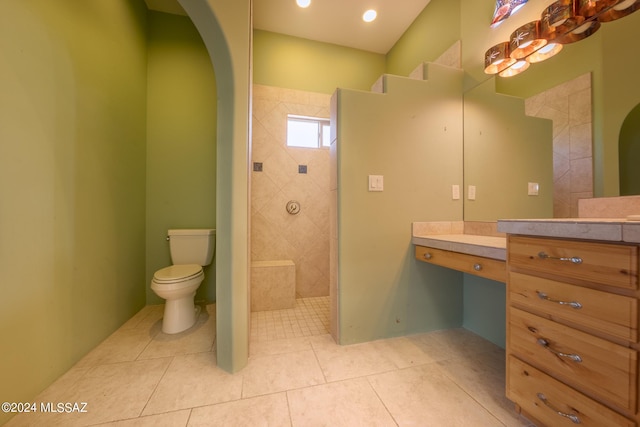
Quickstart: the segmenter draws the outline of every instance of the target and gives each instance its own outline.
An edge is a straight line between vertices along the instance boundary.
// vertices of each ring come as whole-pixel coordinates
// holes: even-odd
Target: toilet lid
[[[159,282],[171,282],[187,280],[196,276],[202,273],[202,266],[195,264],[185,264],[183,265],[173,265],[162,269],[155,272],[154,277],[154,281]]]

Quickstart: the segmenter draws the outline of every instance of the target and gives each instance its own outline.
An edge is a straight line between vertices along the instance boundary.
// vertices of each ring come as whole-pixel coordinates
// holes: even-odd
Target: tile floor
[[[9,421],[7,426],[151,426],[155,427],[198,426],[403,426],[466,427],[531,426],[527,421],[517,416],[504,396],[504,350],[464,329],[442,331],[339,347],[326,332],[327,322],[322,319],[322,301],[299,301],[294,313],[253,313],[249,365],[234,375],[215,367],[215,305],[206,306],[193,328],[180,334],[166,335],[161,332],[162,306],[147,306],[93,350],[33,401],[38,402],[87,402],[86,413],[50,413],[20,414]],[[298,321],[299,331],[292,322],[303,307],[311,317]],[[317,327],[302,328],[303,321]]]
[[[251,339],[257,341],[269,341],[287,338],[295,338],[308,336],[321,335],[329,333],[329,297],[317,297],[296,299],[296,308],[269,311],[251,312]]]

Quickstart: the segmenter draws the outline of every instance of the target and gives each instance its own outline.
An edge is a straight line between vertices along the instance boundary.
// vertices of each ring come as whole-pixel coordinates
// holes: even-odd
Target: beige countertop
[[[451,235],[412,236],[412,244],[428,247],[490,258],[502,260],[506,260],[506,239],[502,237],[483,236],[460,234],[455,234]]]
[[[634,221],[623,218],[555,218],[553,219],[506,219],[497,221],[497,231],[496,235],[469,234],[464,231],[465,227],[463,222],[435,222],[413,223],[412,232],[412,244],[417,245],[506,261],[506,239],[501,233],[578,239],[620,242],[640,243],[640,221]]]
[[[640,243],[640,221],[632,221],[625,218],[555,218],[553,219],[512,219],[498,220],[497,228],[499,232],[525,235],[594,240]]]

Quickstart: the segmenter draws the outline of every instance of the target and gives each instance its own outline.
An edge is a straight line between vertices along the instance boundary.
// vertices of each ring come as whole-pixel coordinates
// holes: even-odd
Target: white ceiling
[[[431,0],[312,0],[311,5],[305,9],[298,7],[294,0],[254,0],[254,28],[334,44],[351,47],[367,51],[386,54]],[[145,0],[149,9],[176,14],[185,14],[176,0]],[[361,18],[364,11],[371,8],[376,9],[379,17],[371,23],[364,23]]]

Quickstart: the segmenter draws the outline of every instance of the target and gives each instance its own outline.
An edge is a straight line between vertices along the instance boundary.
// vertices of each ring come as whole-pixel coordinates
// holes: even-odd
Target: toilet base
[[[168,334],[174,334],[182,332],[192,327],[195,323],[198,315],[200,311],[200,307],[196,307],[194,304],[195,291],[188,296],[178,299],[166,300],[162,325],[162,332]]]

